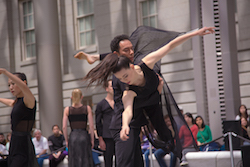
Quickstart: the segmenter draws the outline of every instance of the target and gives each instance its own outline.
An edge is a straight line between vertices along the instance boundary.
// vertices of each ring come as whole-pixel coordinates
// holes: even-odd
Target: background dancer
[[[92,112],[92,111],[89,105],[85,106],[81,103],[82,98],[83,98],[81,90],[75,88],[72,92],[72,106],[68,107],[65,108],[63,118],[63,133],[65,138],[66,144],[68,148],[69,164],[70,167],[83,167],[81,166],[93,167],[93,163],[91,146],[93,149],[94,145],[94,128]],[[71,129],[71,133],[68,139],[67,126],[67,122],[69,120]],[[86,130],[87,126],[87,122],[89,122],[89,132]],[[90,137],[89,135],[90,132]]]
[[[12,133],[8,161],[8,167],[39,167],[35,154],[34,146],[31,140],[31,131],[35,121],[36,107],[36,101],[34,96],[31,92],[27,85],[27,81],[25,73],[15,73],[13,74],[4,69],[0,68],[0,74],[4,74],[9,78],[8,83],[10,92],[17,98],[15,100],[9,99],[0,98],[0,102],[8,106],[13,107],[11,114],[11,125]]]
[[[96,115],[96,126],[97,132],[99,139],[99,143],[100,149],[105,151],[104,154],[105,167],[112,167],[113,165],[113,156],[115,153],[115,143],[112,136],[110,131],[109,128],[111,121],[112,116],[114,113],[114,102],[113,98],[114,92],[113,94],[112,80],[107,80],[109,81],[105,83],[105,89],[107,93],[106,97],[100,102],[97,104],[95,113]]]

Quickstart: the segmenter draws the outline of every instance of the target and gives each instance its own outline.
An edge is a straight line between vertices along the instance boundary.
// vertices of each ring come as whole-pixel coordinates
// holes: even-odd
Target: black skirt
[[[31,136],[29,132],[12,132],[11,140],[10,144],[10,148],[8,160],[8,166],[11,167],[39,167],[36,157],[33,142],[32,144]]]
[[[91,147],[91,143],[90,136],[86,130],[80,129],[73,129],[70,134],[69,139],[68,148],[68,152],[69,166],[72,167],[83,167],[81,166],[88,167],[93,167],[92,151]]]

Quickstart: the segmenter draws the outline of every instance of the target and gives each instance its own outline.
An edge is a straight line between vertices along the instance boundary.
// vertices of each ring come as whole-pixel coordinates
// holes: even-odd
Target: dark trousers
[[[49,162],[50,160],[49,165],[51,167],[57,167],[59,163],[63,161],[66,155],[62,152],[61,154],[57,159],[52,155],[49,156]]]
[[[129,135],[129,139],[126,141],[122,141],[120,138],[120,129],[115,130],[111,130],[111,133],[114,139],[115,143],[115,148],[116,164],[120,167],[142,167],[144,166],[143,157],[142,159],[141,145],[139,136],[141,128],[131,128],[130,131]]]
[[[113,138],[103,138],[105,142],[106,146],[106,152],[105,150],[104,155],[105,167],[112,167],[113,165],[113,155],[115,155],[115,143]]]

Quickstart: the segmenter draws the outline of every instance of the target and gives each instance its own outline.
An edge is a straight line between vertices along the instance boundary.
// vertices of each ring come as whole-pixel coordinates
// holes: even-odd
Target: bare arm
[[[94,146],[94,127],[93,118],[92,111],[90,107],[91,106],[87,106],[88,114],[89,128],[89,132],[91,137],[92,149]]]
[[[154,66],[156,62],[160,60],[162,58],[173,49],[177,46],[183,43],[189,39],[193,37],[198,35],[203,36],[203,35],[215,33],[214,32],[215,27],[204,27],[200,29],[186,34],[180,36],[176,38],[164,46],[157,50],[153,52],[152,52],[142,59],[142,60],[149,68],[153,69]]]
[[[0,98],[0,102],[8,106],[12,107],[14,102],[14,100],[12,99]]]
[[[4,69],[0,68],[0,74],[4,74],[5,75],[13,81],[21,90],[24,95],[23,101],[24,99],[24,104],[29,108],[33,108],[35,105],[35,100],[34,96],[25,82],[24,83],[21,79]]]
[[[63,120],[63,127],[62,125],[63,129],[63,132],[66,144],[67,148],[68,146],[68,139],[67,124],[69,112],[69,107],[67,107],[64,109]]]
[[[42,150],[44,151],[40,151],[42,152],[38,155],[36,156],[39,157],[47,152],[47,149]]]
[[[134,98],[136,95],[136,93],[135,92],[130,90],[131,91],[124,91],[122,99],[124,106],[124,111],[122,115],[122,129],[120,133],[120,137],[122,140],[126,140],[128,139],[129,131],[130,131],[129,124],[130,123],[133,116],[133,104]]]

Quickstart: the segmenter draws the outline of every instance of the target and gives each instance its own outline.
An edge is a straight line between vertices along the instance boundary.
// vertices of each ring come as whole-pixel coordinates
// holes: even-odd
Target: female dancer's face
[[[128,84],[128,85],[132,85],[134,81],[133,80],[133,68],[129,67],[131,68],[126,68],[126,69],[124,68],[114,74],[116,77],[117,78],[122,82]]]
[[[12,94],[17,97],[22,97],[22,92],[20,88],[10,79],[9,78],[8,83],[9,89]]]

